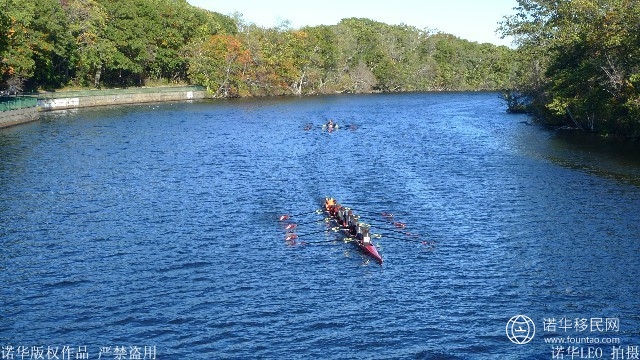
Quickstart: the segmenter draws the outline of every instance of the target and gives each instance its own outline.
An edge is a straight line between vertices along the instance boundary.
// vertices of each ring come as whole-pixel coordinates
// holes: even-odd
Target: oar
[[[322,213],[322,209],[318,209],[310,212],[292,215],[286,214],[280,216],[279,219],[280,221],[284,221],[289,219],[290,217],[294,217],[311,214],[315,213],[319,214]]]
[[[423,245],[433,245],[436,243],[432,242],[429,242],[425,240],[421,240],[409,239],[391,236],[390,235],[378,234],[373,234],[373,236],[378,238],[383,237],[404,241],[408,242],[419,243]]]
[[[292,223],[287,225],[285,228],[287,230],[293,229],[301,225],[303,225],[321,222],[326,222],[330,221],[330,218],[325,218],[317,220],[314,221],[306,222],[298,224]]]
[[[284,240],[288,241],[296,239],[302,237],[330,231],[337,231],[341,228],[337,227],[336,227],[328,229],[299,235],[293,233],[289,234],[288,233]]]
[[[311,242],[307,242],[301,241],[300,243],[301,245],[312,244],[316,244],[327,243],[339,241],[341,240],[337,239],[332,239],[334,240],[317,241]],[[343,238],[342,241],[347,242],[353,241],[353,238]]]
[[[367,220],[369,220],[373,222],[385,223],[392,224],[397,228],[406,228],[407,224],[402,222],[396,221],[391,221],[392,218],[388,217],[385,217],[389,220],[387,221],[383,221],[375,219],[371,219],[367,218]]]
[[[377,228],[384,230],[398,233],[409,236],[420,236],[417,234],[413,234],[409,232],[403,231],[397,229],[393,229],[382,227],[376,225],[376,229]],[[365,219],[368,223],[369,221],[381,223],[387,224],[386,223],[381,221],[367,218]],[[356,219],[360,219],[361,217],[362,216],[356,215]],[[403,228],[405,227],[400,227]]]
[[[372,214],[381,215],[381,213],[375,212],[359,209],[354,208],[344,204],[341,205],[352,210],[360,212]]]
[[[369,211],[353,208],[350,207],[346,205],[343,205],[346,207],[352,210],[359,212],[371,214],[375,214],[386,218],[390,220],[394,217],[394,214],[385,212],[380,213],[376,212]],[[391,222],[395,225],[394,226],[403,228],[407,225],[401,222]]]
[[[345,207],[347,207],[351,209],[352,210],[360,212],[374,214],[384,216],[394,215],[393,214],[385,212],[378,212],[367,210],[360,209],[352,207],[346,204],[341,204]]]
[[[408,236],[421,236],[420,234],[412,233],[408,231],[398,229],[394,228],[390,228],[378,225],[376,225],[374,226],[378,229],[396,233]]]

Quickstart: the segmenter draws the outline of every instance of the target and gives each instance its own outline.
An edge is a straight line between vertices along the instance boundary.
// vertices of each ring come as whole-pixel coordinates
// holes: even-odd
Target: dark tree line
[[[188,60],[185,55],[185,47],[197,38],[223,33],[233,34],[237,32],[236,21],[225,16],[193,7],[183,0],[0,0],[0,82],[6,82],[11,79],[19,79],[32,88],[58,88],[70,85],[100,87],[143,85],[147,80],[164,80],[172,82],[187,82]]]
[[[234,18],[194,7],[182,0],[0,0],[0,88],[19,83],[30,89],[56,89],[66,87],[120,87],[167,83],[191,83],[206,86],[213,96],[219,97],[311,94],[345,92],[382,92],[448,90],[493,90],[511,87],[511,80],[517,71],[512,60],[513,50],[488,44],[478,44],[447,35],[404,25],[390,25],[366,19],[351,18],[342,20],[338,25],[292,29],[285,23],[280,27],[266,28],[244,23],[240,18]]]

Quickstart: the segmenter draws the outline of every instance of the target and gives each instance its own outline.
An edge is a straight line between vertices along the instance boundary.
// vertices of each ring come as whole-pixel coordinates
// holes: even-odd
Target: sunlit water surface
[[[497,94],[452,93],[288,98],[149,105],[47,114],[42,121],[0,131],[0,346],[54,348],[85,346],[90,359],[117,357],[113,347],[141,348],[161,359],[257,358],[482,359],[489,358],[552,359],[553,346],[544,340],[557,336],[618,337],[622,346],[640,345],[640,165],[636,146],[622,155],[615,149],[592,148],[576,143],[573,136],[526,125],[527,117],[508,115]],[[385,262],[380,266],[343,241],[293,247],[286,243],[278,215],[306,213],[317,209],[321,198],[329,195],[354,208],[371,223],[373,232],[396,236],[376,239]],[[545,319],[584,319],[619,319],[619,330],[544,329]],[[529,316],[536,325],[535,338],[523,346],[512,343],[505,334],[508,320],[518,314]],[[382,230],[394,227],[377,214],[389,211],[434,246],[426,246],[403,234]],[[299,238],[308,242],[341,239],[330,232]],[[331,117],[344,127],[330,134],[319,128]],[[325,229],[323,222],[298,226],[299,235]],[[297,223],[308,222],[322,218],[314,214],[291,218]],[[613,345],[600,345],[608,359]],[[315,124],[311,131],[303,131],[306,123]]]

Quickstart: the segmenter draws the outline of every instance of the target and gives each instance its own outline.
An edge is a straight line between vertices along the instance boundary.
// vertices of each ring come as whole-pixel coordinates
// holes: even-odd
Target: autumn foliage
[[[442,90],[493,90],[508,87],[513,71],[511,58],[513,51],[509,48],[471,42],[449,35],[405,25],[389,25],[367,19],[349,18],[337,24],[293,29],[285,22],[273,28],[264,28],[233,18],[191,6],[184,0],[0,0],[0,90],[10,78],[24,79],[29,88],[58,88],[67,86],[94,87],[116,87],[141,86],[150,83],[191,83],[206,86],[213,97],[222,97]]]

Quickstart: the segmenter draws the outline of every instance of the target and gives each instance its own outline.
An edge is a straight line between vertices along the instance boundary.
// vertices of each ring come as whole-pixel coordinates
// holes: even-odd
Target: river
[[[327,359],[544,359],[594,356],[631,355],[640,342],[640,157],[637,145],[592,145],[571,133],[529,126],[527,116],[506,114],[504,104],[496,93],[423,93],[224,100],[88,109],[46,114],[41,121],[0,130],[0,340],[2,355],[28,356],[88,358],[208,359],[212,358]],[[371,226],[385,264],[377,265],[349,243],[287,244],[280,215],[312,212],[327,195],[356,209]],[[326,230],[319,214],[291,216],[299,235]],[[401,234],[381,213],[391,213],[419,238]],[[339,240],[338,234],[330,231],[298,238],[307,242]],[[337,131],[326,133],[320,127],[330,117],[343,126]]]

